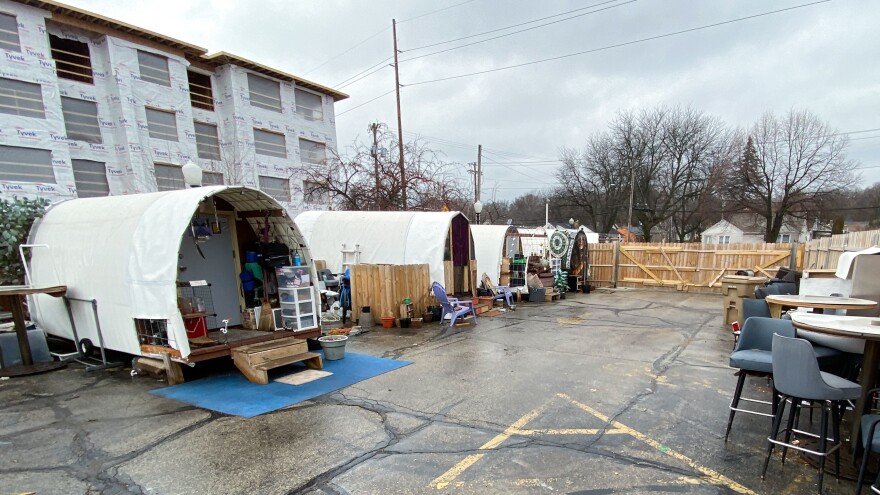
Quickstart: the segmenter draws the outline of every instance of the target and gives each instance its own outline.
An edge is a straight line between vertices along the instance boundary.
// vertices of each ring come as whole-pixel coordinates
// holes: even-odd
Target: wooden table
[[[870,309],[878,306],[877,302],[871,300],[843,297],[822,296],[814,295],[768,295],[765,300],[768,304],[772,318],[781,318],[782,306],[814,308],[817,313],[822,313],[824,309]]]
[[[815,314],[799,312],[791,313],[793,323],[796,328],[834,336],[862,339],[866,342],[859,380],[862,392],[856,404],[852,425],[852,434],[851,439],[854,449],[860,445],[859,431],[861,418],[868,403],[868,391],[875,386],[878,376],[878,363],[880,363],[880,326],[872,323],[880,322],[880,318]]]
[[[25,296],[37,294],[47,294],[57,298],[65,295],[67,291],[66,286],[0,286],[0,306],[9,309],[13,315],[14,324],[21,356],[22,364],[17,366],[5,366],[0,372],[0,376],[18,376],[48,371],[65,365],[64,363],[56,362],[34,365],[25,323],[23,305]]]

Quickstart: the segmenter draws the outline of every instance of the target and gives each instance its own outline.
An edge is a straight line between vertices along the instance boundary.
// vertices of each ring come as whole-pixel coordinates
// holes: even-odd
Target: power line
[[[334,87],[341,87],[344,85],[348,85],[349,81],[356,78],[361,75],[377,67],[381,66],[390,60],[393,57],[387,57],[375,64],[374,64],[367,68],[349,77],[334,85]]]
[[[329,59],[317,66],[309,70],[302,74],[303,77],[314,71],[322,67],[344,55],[350,52],[356,48],[362,45],[368,41],[382,34],[390,28],[386,27],[372,35],[359,42],[347,49],[333,56]]]
[[[399,21],[398,24],[407,22],[424,17],[448,10],[469,3],[473,2],[475,0],[468,0],[463,2],[432,11],[424,14],[419,15]]]
[[[630,41],[558,56],[502,67],[430,80],[407,84],[407,86],[414,86],[457,79],[501,71],[578,56],[646,42],[711,28],[784,12],[828,2],[832,0],[820,0],[791,7],[762,13],[682,30]]]
[[[370,103],[394,92],[393,88],[392,90],[377,96],[363,103],[336,114],[336,117],[338,117],[354,110]]]
[[[620,0],[610,0],[605,2],[563,12],[549,16],[532,20],[495,29],[475,34],[453,39],[420,46],[406,50],[400,50],[403,52],[417,51],[422,49],[441,45],[472,38],[525,25],[534,23],[575,12],[593,8],[597,6],[615,2]]]
[[[326,61],[303,74],[304,77],[308,74],[348,53],[372,39],[384,33],[391,28],[386,27],[381,30],[359,42],[340,53],[332,57]],[[473,0],[469,0],[464,2],[440,9],[423,14],[398,22],[398,24],[437,13],[458,6],[475,1]],[[365,69],[335,85],[338,86],[364,73],[389,60],[392,57],[388,57],[370,67]]]
[[[382,65],[373,70],[361,76],[346,83],[337,86],[338,89],[341,89],[351,85],[372,75],[388,67],[391,67],[391,65]]]
[[[488,149],[488,152],[495,155],[505,159],[515,159],[526,158],[546,160],[549,161],[553,159],[544,157],[526,154],[517,152]]]
[[[471,46],[494,40],[521,33],[567,21],[573,19],[596,13],[634,3],[639,0],[630,0],[624,3],[606,7],[567,18],[554,21],[496,36],[449,48],[432,52],[426,54],[415,56],[401,60],[401,62],[406,62],[439,54]]]

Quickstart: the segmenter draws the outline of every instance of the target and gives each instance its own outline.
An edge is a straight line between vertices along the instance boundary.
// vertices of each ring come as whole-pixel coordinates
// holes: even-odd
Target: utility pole
[[[396,20],[392,19],[395,79],[396,102],[397,108],[398,135],[399,147],[399,164],[401,184],[401,193],[402,201],[401,210],[407,210],[407,190],[405,177],[404,154],[404,148],[402,131],[400,88],[398,52],[396,30]]]
[[[630,192],[629,205],[627,227],[626,226],[627,232],[626,238],[624,242],[629,242],[629,238],[632,233],[632,213],[633,209],[634,189],[634,177],[635,167],[631,163],[631,175]]]
[[[476,177],[477,182],[476,197],[476,201],[480,201],[481,197],[482,175],[481,166],[481,162],[482,146],[480,143],[478,146],[478,153],[476,165]]]
[[[381,210],[380,178],[379,173],[378,133],[379,125],[378,123],[371,123],[368,129],[372,132],[373,138],[373,144],[371,150],[371,155],[374,160],[375,192],[375,206],[377,210]]]

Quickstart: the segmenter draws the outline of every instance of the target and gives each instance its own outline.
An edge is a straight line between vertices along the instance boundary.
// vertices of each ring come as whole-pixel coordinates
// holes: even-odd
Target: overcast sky
[[[397,18],[399,46],[405,59],[555,21],[561,22],[400,64],[404,138],[420,135],[459,166],[463,180],[469,181],[465,164],[476,160],[477,143],[485,146],[483,199],[510,199],[538,188],[553,186],[556,163],[521,163],[557,159],[560,147],[581,147],[588,135],[603,128],[619,110],[649,108],[659,105],[690,105],[735,126],[747,126],[767,111],[784,112],[793,107],[810,109],[841,132],[876,130],[851,134],[850,156],[860,162],[865,186],[880,179],[880,1],[836,0],[669,37],[506,70],[426,84],[416,83],[520,64],[642,39],[811,3],[807,0],[592,0],[580,1],[488,0],[402,1],[378,0],[268,0],[248,2],[229,0],[154,0],[150,2],[120,2],[116,0],[66,0],[70,4],[205,47],[211,52],[227,51],[331,87],[392,56],[391,18]],[[338,140],[343,146],[365,136],[368,123],[378,121],[397,127],[393,93],[357,108],[353,108],[395,88],[393,69],[386,67],[342,90],[352,97],[336,105]],[[544,21],[420,50],[416,48],[551,16]]]

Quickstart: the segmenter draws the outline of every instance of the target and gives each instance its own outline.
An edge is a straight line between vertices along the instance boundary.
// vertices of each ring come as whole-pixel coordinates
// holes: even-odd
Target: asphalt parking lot
[[[721,296],[625,289],[572,295],[565,301],[528,306],[452,330],[432,324],[418,330],[375,330],[352,338],[347,351],[413,361],[410,365],[298,405],[249,419],[222,415],[146,393],[165,384],[149,377],[131,377],[128,370],[86,372],[77,365],[53,373],[0,382],[0,493],[54,494],[105,493],[191,494],[252,493],[577,493],[582,494],[689,493],[799,494],[816,492],[817,471],[795,456],[783,467],[775,456],[765,481],[759,479],[769,419],[738,414],[729,443],[723,441],[729,403],[736,379],[727,363],[733,340],[722,324]],[[826,476],[825,494],[852,493],[855,483]],[[750,380],[746,394],[766,395],[766,380]]]

